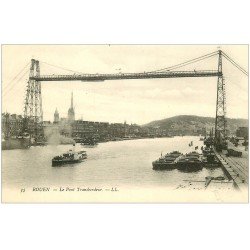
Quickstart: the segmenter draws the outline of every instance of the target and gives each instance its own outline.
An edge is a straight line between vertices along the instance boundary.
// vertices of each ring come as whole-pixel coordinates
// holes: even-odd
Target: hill
[[[214,126],[215,122],[215,118],[189,115],[179,115],[181,116],[176,116],[160,120],[153,121],[147,124],[143,125],[143,127],[154,128],[160,129],[166,131],[167,133],[174,134],[198,134],[196,133],[204,134],[205,131],[210,131]],[[238,127],[248,127],[248,120],[246,119],[237,119],[227,118],[227,123],[229,132],[233,134],[234,134]]]

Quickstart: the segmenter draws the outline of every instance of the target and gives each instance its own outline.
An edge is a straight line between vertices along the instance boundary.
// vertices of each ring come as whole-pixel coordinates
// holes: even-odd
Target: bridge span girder
[[[196,77],[218,77],[222,76],[222,73],[215,70],[206,70],[204,71],[178,71],[156,72],[134,73],[105,74],[83,74],[75,75],[77,74],[69,75],[48,75],[32,76],[31,75],[30,80],[41,81],[80,81],[93,82],[109,80],[115,80],[142,79],[152,79],[169,78],[173,78]]]

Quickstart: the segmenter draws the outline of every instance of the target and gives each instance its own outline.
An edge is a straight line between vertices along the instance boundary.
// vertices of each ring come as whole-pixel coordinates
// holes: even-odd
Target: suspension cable
[[[4,90],[2,94],[4,95],[2,96],[5,96],[19,83],[28,72],[29,71],[29,67],[20,77],[17,81],[15,81],[9,89]]]
[[[237,68],[244,74],[248,76],[248,72],[244,69],[232,59],[225,53],[222,51],[222,54],[224,57],[225,58],[232,64]]]
[[[172,66],[160,69],[153,71],[147,72],[150,73],[157,72],[167,70],[171,70],[179,68],[187,65],[193,63],[209,58],[213,56],[218,55],[218,51],[216,51],[211,53],[210,53],[199,57],[191,60],[189,60],[185,62]]]
[[[29,64],[30,66],[30,62],[28,62],[24,67],[23,69],[22,67],[22,69],[9,83],[9,84],[4,87],[3,91],[5,91],[9,88],[13,86],[12,85],[16,82],[14,82],[17,78],[25,69]]]
[[[80,74],[78,73],[82,74],[82,72],[75,71],[73,70],[58,66],[45,62],[41,61],[38,61],[42,63],[56,68],[63,69],[63,70],[75,73],[77,73]]]

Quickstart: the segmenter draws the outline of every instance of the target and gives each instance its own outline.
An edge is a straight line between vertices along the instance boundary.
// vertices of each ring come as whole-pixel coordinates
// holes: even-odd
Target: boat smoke
[[[52,145],[67,144],[72,144],[76,142],[73,139],[60,134],[59,128],[57,127],[45,127],[44,129],[44,133],[48,144]],[[68,129],[70,133],[70,128],[68,128]]]

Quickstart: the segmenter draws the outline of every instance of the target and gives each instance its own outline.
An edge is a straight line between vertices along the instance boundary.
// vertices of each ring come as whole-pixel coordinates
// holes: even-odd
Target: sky
[[[76,118],[89,121],[122,122],[144,124],[154,120],[158,120],[178,115],[195,115],[215,117],[216,107],[216,93],[217,77],[207,78],[184,78],[162,79],[128,80],[121,80],[98,82],[42,82],[42,95],[44,120],[53,120],[53,114],[57,107],[60,117],[67,117],[67,112],[70,105],[71,92],[73,92]],[[2,112],[23,114],[25,91],[29,75],[29,65],[31,58],[39,60],[40,64],[41,74],[74,74],[74,72],[91,73],[117,73],[122,72],[126,73],[151,71],[174,65],[221,49],[243,68],[248,70],[248,45],[243,45],[2,45]],[[223,57],[223,72],[226,84],[227,106],[227,117],[234,118],[248,118],[248,77],[243,74],[225,59]],[[193,65],[185,67],[179,70],[217,70],[218,56]]]

